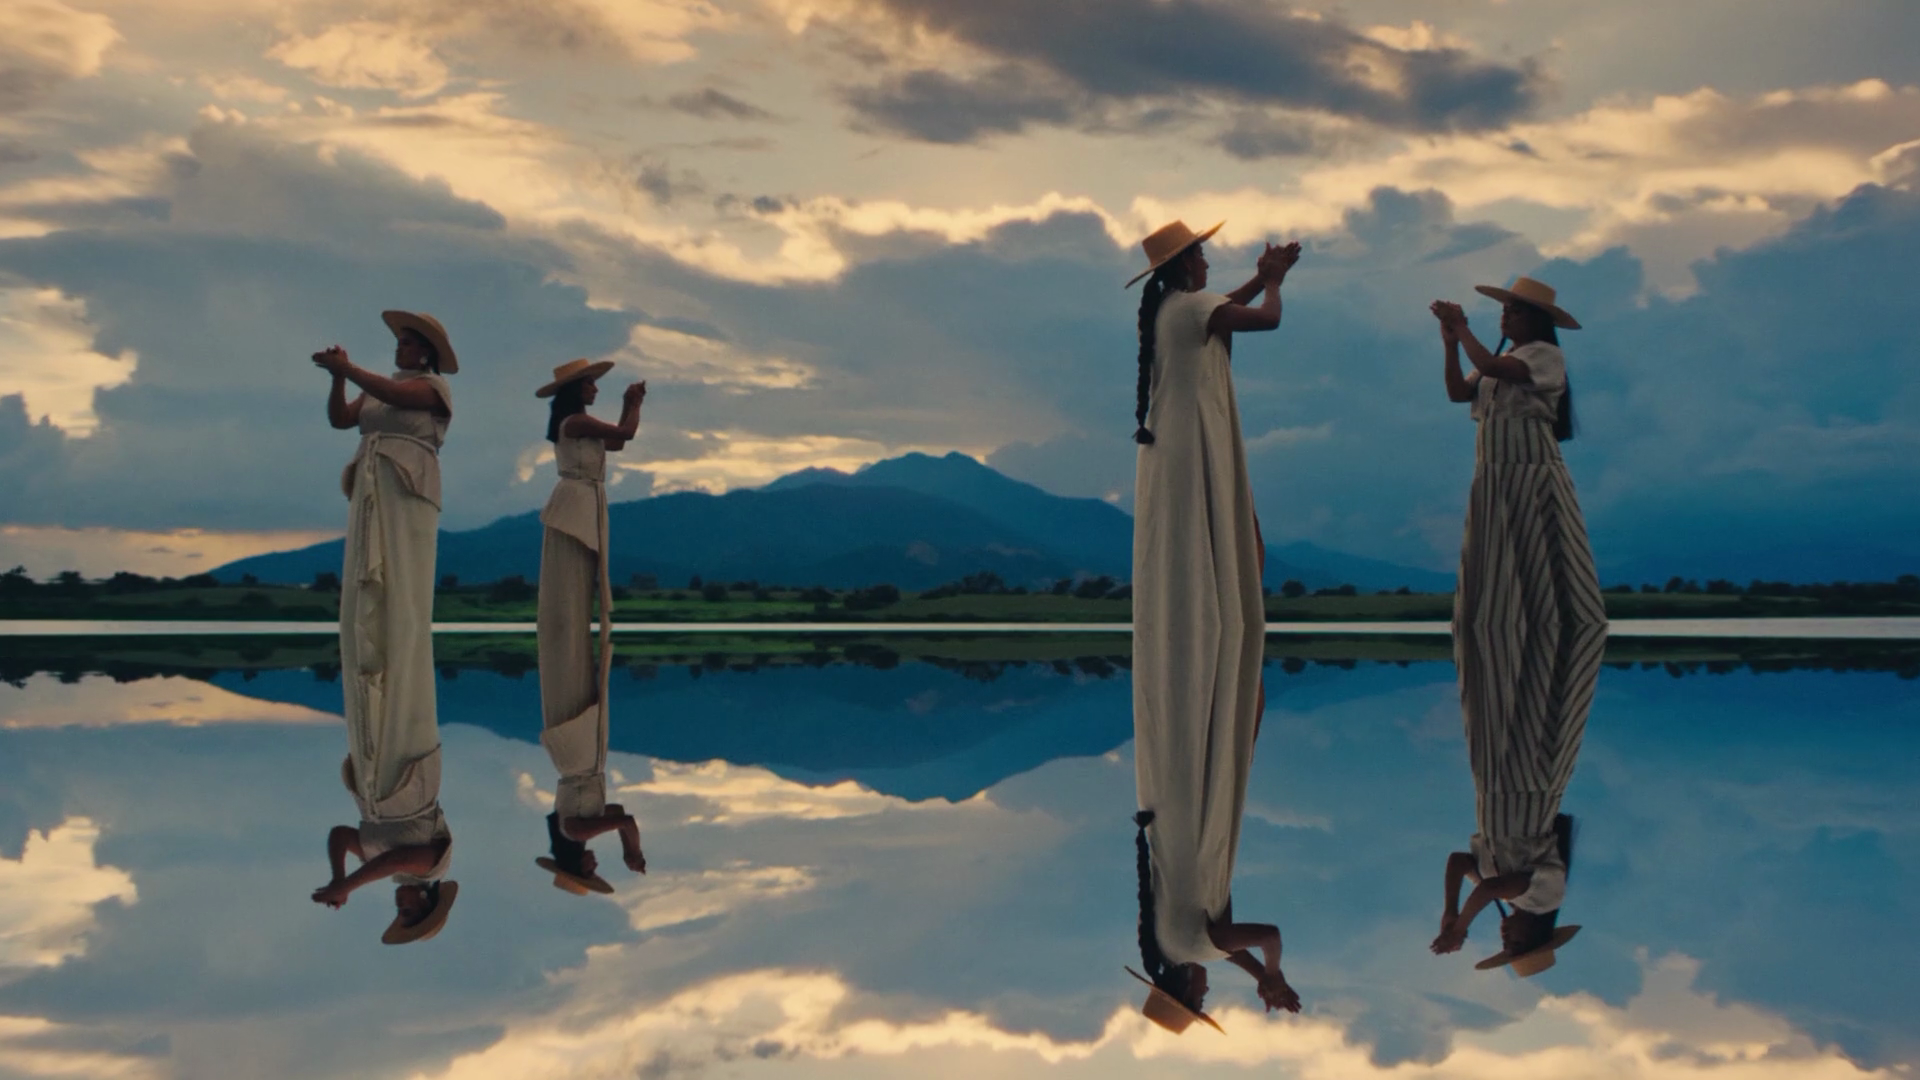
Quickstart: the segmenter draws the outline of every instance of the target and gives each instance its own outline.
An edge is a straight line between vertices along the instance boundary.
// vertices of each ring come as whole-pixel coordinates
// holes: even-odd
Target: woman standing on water
[[[1230,368],[1232,334],[1274,330],[1281,321],[1280,285],[1301,254],[1298,243],[1265,248],[1253,278],[1231,293],[1206,292],[1209,266],[1201,246],[1220,226],[1198,234],[1176,221],[1144,239],[1149,268],[1127,284],[1149,277],[1139,308],[1136,499],[1133,562],[1133,672],[1141,954],[1152,988],[1145,1011],[1155,1022],[1178,1032],[1199,1018],[1207,986],[1205,961],[1227,958],[1249,972],[1266,1006],[1297,1011],[1300,1003],[1280,971],[1277,927],[1232,923],[1230,891],[1253,745],[1263,707],[1261,672],[1264,642],[1263,550],[1253,503]]]
[[[594,418],[585,411],[597,398],[597,380],[613,367],[613,362],[578,359],[555,368],[553,380],[535,392],[538,398],[552,398],[546,438],[553,443],[559,479],[541,515],[544,531],[539,583],[537,627],[543,722],[542,741],[559,776],[553,811],[548,816],[549,855],[535,861],[554,876],[555,886],[576,894],[614,891],[597,873],[597,859],[584,842],[611,830],[619,832],[625,865],[636,873],[646,871],[637,822],[619,804],[606,804],[605,766],[608,741],[608,681],[611,665],[611,591],[608,570],[608,515],[604,481],[606,453],[622,449],[636,435],[646,390],[645,382],[630,383],[623,395],[623,409],[617,426]],[[600,605],[597,647],[591,631],[596,596]]]
[[[1522,276],[1509,288],[1475,287],[1502,304],[1501,331],[1514,348],[1488,350],[1473,333],[1459,304],[1434,302],[1445,354],[1444,380],[1450,401],[1469,404],[1479,428],[1452,625],[1467,746],[1476,790],[1476,831],[1468,852],[1456,852],[1447,863],[1447,901],[1433,951],[1444,954],[1461,948],[1474,915],[1491,901],[1508,900],[1515,906],[1502,920],[1503,952],[1481,963],[1482,968],[1511,963],[1522,976],[1545,970],[1578,928],[1557,926],[1572,849],[1572,821],[1558,812],[1579,751],[1605,645],[1606,613],[1583,518],[1558,444],[1574,436],[1571,390],[1556,331],[1580,326],[1557,302],[1553,288]],[[1457,904],[1463,876],[1478,882],[1464,912]],[[1475,370],[1463,375],[1462,352]]]
[[[357,887],[391,876],[396,879],[396,917],[381,939],[390,945],[426,939],[439,932],[457,895],[458,883],[443,880],[450,863],[452,836],[438,802],[441,770],[433,660],[432,623],[441,488],[438,454],[451,419],[451,391],[445,376],[458,371],[458,361],[443,327],[429,315],[389,310],[381,316],[395,336],[395,375],[385,376],[356,367],[338,345],[312,355],[313,362],[332,376],[327,416],[334,429],[358,428],[362,438],[340,482],[350,504],[340,595],[340,657],[349,748],[340,776],[359,807],[359,827],[338,826],[329,834],[330,883],[313,893],[313,900],[338,908]],[[350,876],[344,870],[349,851],[364,861]],[[349,381],[363,391],[350,402],[344,391]]]

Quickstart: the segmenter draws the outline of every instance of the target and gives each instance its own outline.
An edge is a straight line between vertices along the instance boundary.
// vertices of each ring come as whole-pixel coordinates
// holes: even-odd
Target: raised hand
[[[1301,255],[1301,245],[1297,240],[1278,247],[1268,244],[1257,262],[1257,272],[1263,280],[1278,284],[1283,282],[1288,272],[1298,261]]]
[[[1299,995],[1287,982],[1282,974],[1276,971],[1268,973],[1260,978],[1256,986],[1257,993],[1269,1012],[1277,1009],[1298,1014],[1301,1008]]]
[[[342,377],[351,364],[346,351],[337,344],[324,350],[312,354],[311,359],[316,366],[337,377]]]
[[[647,392],[646,382],[642,380],[628,385],[623,393],[623,400],[630,404],[639,404],[643,402]]]

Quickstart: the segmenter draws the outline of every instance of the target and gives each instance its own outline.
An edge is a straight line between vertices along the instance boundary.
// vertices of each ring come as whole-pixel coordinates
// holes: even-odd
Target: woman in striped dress
[[[1505,950],[1484,964],[1512,963],[1523,976],[1543,970],[1577,927],[1556,927],[1570,849],[1571,820],[1560,822],[1560,802],[1576,762],[1604,647],[1607,620],[1583,518],[1558,444],[1573,436],[1573,402],[1556,330],[1580,328],[1545,284],[1522,276],[1508,289],[1480,285],[1476,290],[1503,303],[1501,331],[1514,347],[1489,350],[1475,337],[1459,304],[1435,302],[1445,354],[1445,381],[1450,401],[1470,404],[1478,435],[1452,627],[1466,738],[1475,785],[1477,830],[1468,853],[1456,853],[1448,865],[1448,901],[1434,951],[1452,952],[1463,944],[1472,917],[1490,901],[1511,900],[1515,909],[1501,920]],[[1480,882],[1464,911],[1457,906],[1460,878],[1469,874]],[[1462,353],[1475,370],[1463,375]]]

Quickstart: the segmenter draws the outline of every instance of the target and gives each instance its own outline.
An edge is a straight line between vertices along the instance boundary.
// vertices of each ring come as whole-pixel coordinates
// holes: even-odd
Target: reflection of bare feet
[[[637,873],[646,873],[646,862],[642,852],[637,849],[632,851],[624,853],[624,862],[629,869]]]
[[[1467,936],[1464,928],[1459,926],[1456,919],[1449,917],[1444,919],[1441,931],[1430,946],[1432,952],[1438,956],[1458,951],[1464,944]]]

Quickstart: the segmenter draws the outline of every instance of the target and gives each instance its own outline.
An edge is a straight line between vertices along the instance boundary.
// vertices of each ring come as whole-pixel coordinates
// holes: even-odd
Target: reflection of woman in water
[[[1276,928],[1231,922],[1230,887],[1254,739],[1262,710],[1261,666],[1264,641],[1263,555],[1229,366],[1232,334],[1276,329],[1281,318],[1280,285],[1300,255],[1298,244],[1266,248],[1252,280],[1229,294],[1206,292],[1209,266],[1201,245],[1219,226],[1197,235],[1177,221],[1145,239],[1149,278],[1140,305],[1136,503],[1133,563],[1133,694],[1140,823],[1142,957],[1155,988],[1147,1012],[1159,1022],[1192,1022],[1206,990],[1203,961],[1227,957],[1253,974],[1269,1007],[1299,1007],[1278,971],[1279,941]],[[1252,962],[1248,949],[1268,949],[1268,965]]]
[[[1203,1009],[1209,984],[1205,961],[1225,958],[1254,978],[1258,995],[1268,1010],[1300,1011],[1300,1000],[1280,969],[1281,934],[1275,925],[1232,922],[1232,900],[1228,896],[1217,919],[1190,907],[1161,911],[1160,897],[1177,898],[1183,890],[1165,887],[1167,868],[1157,865],[1146,835],[1156,816],[1152,811],[1142,811],[1135,816],[1139,912],[1137,933],[1146,982],[1152,987],[1144,1012],[1150,1019],[1178,1035],[1196,1019],[1219,1028]],[[1262,960],[1253,959],[1253,949],[1261,950]]]
[[[389,310],[381,316],[396,338],[394,376],[384,376],[356,367],[338,345],[313,355],[313,362],[333,376],[327,416],[335,429],[358,427],[362,440],[341,481],[350,503],[340,597],[340,650],[349,750],[340,774],[360,809],[360,826],[334,828],[328,842],[332,880],[312,897],[331,907],[340,907],[355,888],[374,880],[395,876],[398,915],[382,939],[394,944],[431,937],[443,925],[458,888],[454,882],[441,883],[450,862],[451,836],[438,802],[440,770],[431,629],[440,493],[438,454],[451,419],[451,392],[445,376],[458,370],[458,360],[441,325],[430,316]],[[349,851],[365,861],[351,876],[344,872]],[[363,392],[349,403],[344,393],[348,381]]]
[[[535,392],[537,397],[552,398],[547,437],[554,445],[559,479],[541,516],[544,527],[537,620],[543,723],[542,739],[559,776],[553,813],[548,816],[549,854],[536,862],[555,876],[556,886],[578,894],[613,891],[597,873],[597,860],[584,842],[609,830],[620,833],[625,864],[636,873],[646,870],[637,823],[621,806],[605,804],[605,766],[608,738],[608,683],[612,654],[605,461],[607,452],[621,450],[636,434],[646,389],[644,381],[626,387],[619,424],[608,424],[585,412],[597,397],[597,380],[614,366],[610,360],[592,364],[582,358],[555,368],[553,380]],[[591,629],[597,597],[600,627],[597,644]]]
[[[1552,966],[1554,953],[1579,928],[1557,926],[1571,848],[1571,822],[1558,811],[1576,762],[1605,644],[1606,616],[1584,522],[1559,445],[1574,435],[1571,393],[1556,330],[1579,328],[1548,286],[1523,276],[1507,289],[1479,285],[1476,290],[1503,303],[1501,329],[1514,348],[1489,350],[1474,336],[1459,304],[1434,303],[1445,353],[1445,381],[1450,401],[1469,403],[1477,425],[1476,456],[1455,603],[1453,631],[1466,738],[1476,791],[1478,829],[1469,850],[1448,860],[1448,904],[1433,950],[1448,953],[1461,947],[1472,919],[1489,901],[1512,901],[1501,928],[1505,950],[1481,966],[1510,964],[1527,976]],[[1464,910],[1457,906],[1459,887],[1468,875],[1478,883]],[[1462,351],[1475,371],[1462,375]]]

